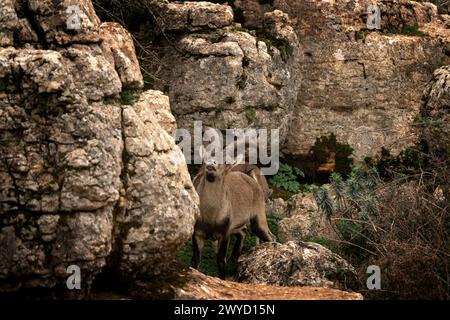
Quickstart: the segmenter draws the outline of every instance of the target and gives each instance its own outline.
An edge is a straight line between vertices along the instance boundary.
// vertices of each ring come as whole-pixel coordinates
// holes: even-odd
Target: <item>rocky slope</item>
[[[81,269],[83,293],[88,292],[93,278],[107,265],[125,279],[160,273],[191,234],[197,212],[198,197],[192,186],[182,154],[167,131],[173,131],[174,124],[167,98],[157,91],[150,91],[120,99],[126,89],[139,89],[143,83],[131,36],[118,23],[100,23],[90,1],[20,1],[4,0],[0,5],[0,139],[0,292],[6,292],[20,289],[47,288],[56,294],[60,288],[64,295],[79,295],[66,289],[66,267],[77,264]],[[68,5],[78,5],[79,17],[74,26],[69,23]]]

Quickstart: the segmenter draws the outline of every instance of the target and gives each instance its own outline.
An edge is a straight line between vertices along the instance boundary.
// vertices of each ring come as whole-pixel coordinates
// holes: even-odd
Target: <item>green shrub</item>
[[[285,190],[290,192],[297,193],[301,191],[301,185],[298,180],[300,178],[304,178],[305,176],[302,170],[284,163],[280,163],[279,172],[268,180],[274,187],[281,188]]]
[[[253,123],[256,117],[256,112],[255,108],[250,107],[245,110],[245,114],[248,124],[249,124]]]
[[[123,105],[133,105],[135,102],[136,100],[135,93],[137,93],[133,90],[125,90],[121,93],[120,98],[120,103]]]

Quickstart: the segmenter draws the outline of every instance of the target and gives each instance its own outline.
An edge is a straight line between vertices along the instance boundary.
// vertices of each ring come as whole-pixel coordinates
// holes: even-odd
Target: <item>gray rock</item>
[[[306,242],[301,242],[297,243],[292,241],[284,244],[276,243],[264,243],[256,247],[251,251],[241,256],[239,260],[238,278],[245,283],[251,283],[277,285],[284,286],[304,286],[346,288],[351,282],[356,280],[356,273],[353,267],[347,262],[339,256],[333,253],[328,249],[316,243]]]
[[[119,218],[118,236],[123,247],[122,254],[119,264],[119,273],[124,276],[136,274],[141,275],[157,275],[164,271],[165,264],[173,259],[177,251],[192,234],[195,221],[198,214],[198,196],[192,185],[181,150],[176,146],[172,137],[160,127],[154,116],[149,118],[150,107],[136,109],[132,107],[128,107],[123,110],[123,119],[125,143],[125,156],[127,160],[125,164],[126,177],[125,188],[126,210],[124,216]]]
[[[156,7],[159,17],[159,25],[166,31],[187,31],[189,32],[204,29],[213,29],[220,28],[231,25],[233,22],[233,12],[231,7],[227,5],[223,5],[206,2],[189,2],[187,1],[182,3],[156,3]]]
[[[177,34],[175,46],[179,49],[174,51],[172,46],[165,46],[161,54],[162,69],[154,86],[161,90],[168,90],[172,111],[178,121],[178,127],[192,130],[194,120],[202,120],[204,125],[220,129],[235,128],[255,128],[280,129],[280,140],[284,140],[287,134],[293,107],[297,98],[297,90],[299,79],[298,65],[300,57],[299,43],[293,30],[288,23],[288,19],[282,12],[278,11],[264,15],[265,34],[257,36],[241,30],[238,25],[218,28],[216,22],[206,30],[196,31],[190,28],[184,29]],[[165,11],[182,16],[184,10],[190,10],[191,3],[162,5]],[[202,5],[197,8],[198,14],[211,17],[209,5]],[[220,6],[222,13],[232,10],[226,6]]]
[[[181,152],[167,131],[176,127],[166,96],[156,90],[137,94],[135,105],[121,106],[118,98],[123,89],[140,88],[143,82],[131,37],[124,29],[116,24],[100,24],[90,0],[70,1],[82,9],[82,30],[78,32],[66,32],[64,7],[70,2],[30,1],[26,3],[40,30],[30,30],[27,36],[10,38],[0,51],[0,292],[7,292],[40,288],[58,296],[78,297],[88,293],[93,280],[105,266],[116,270],[119,279],[132,279],[161,273],[177,251],[191,235],[195,218],[198,213],[198,198],[194,190]],[[23,12],[22,3],[6,1],[0,5],[0,21],[7,21],[14,32],[22,32],[11,23],[17,13]],[[82,292],[66,290],[67,267],[71,265],[78,265],[81,270]],[[38,40],[28,36],[34,32],[41,35]],[[3,28],[0,39],[3,44]],[[21,41],[32,41],[25,45]]]
[[[445,24],[445,16],[439,15],[434,4],[402,0],[381,0],[375,2],[382,12],[381,31],[367,30],[365,13],[371,1],[348,2],[344,0],[328,1],[295,1],[279,0],[263,4],[256,0],[236,0],[235,5],[240,8],[245,19],[245,28],[260,28],[265,13],[278,9],[289,15],[305,56],[301,63],[299,72],[303,77],[298,88],[298,100],[294,109],[292,124],[283,151],[294,156],[306,155],[318,137],[332,132],[336,134],[338,141],[350,144],[354,151],[354,159],[361,162],[365,157],[378,155],[382,147],[389,149],[394,156],[404,148],[417,142],[418,135],[412,123],[419,113],[422,92],[436,68],[449,63],[448,53],[450,34]],[[428,35],[405,35],[402,29],[419,24],[419,30]]]

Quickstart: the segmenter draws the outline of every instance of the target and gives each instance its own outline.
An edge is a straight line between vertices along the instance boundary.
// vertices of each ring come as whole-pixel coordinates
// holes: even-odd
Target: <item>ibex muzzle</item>
[[[272,241],[265,214],[265,197],[262,188],[255,179],[241,172],[232,170],[234,165],[227,165],[215,158],[203,158],[204,164],[199,175],[193,181],[200,198],[200,216],[196,221],[193,238],[193,254],[192,265],[197,269],[201,260],[201,253],[205,240],[212,238],[218,240],[217,260],[219,277],[225,279],[225,260],[231,234],[237,237],[233,252],[233,258],[237,259],[241,250],[244,236],[243,229],[249,227],[251,231],[263,241]]]

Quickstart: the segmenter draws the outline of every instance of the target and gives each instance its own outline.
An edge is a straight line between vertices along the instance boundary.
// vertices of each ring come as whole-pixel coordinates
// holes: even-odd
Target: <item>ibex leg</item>
[[[273,241],[271,235],[271,234],[266,221],[260,221],[263,220],[256,217],[255,218],[251,220],[251,229],[254,234],[262,241],[265,242],[269,242]]]
[[[236,238],[236,241],[234,245],[232,255],[232,259],[236,260],[239,258],[243,245],[243,241],[245,237],[245,231],[241,231],[241,232],[235,234]]]
[[[199,265],[200,265],[201,259],[202,250],[204,245],[204,241],[203,237],[198,234],[199,233],[194,232],[192,239],[193,253],[192,262],[191,264],[193,268],[198,269]]]
[[[217,256],[218,274],[220,279],[225,279],[225,275],[226,255],[228,249],[229,239],[228,235],[219,240],[219,248]]]

